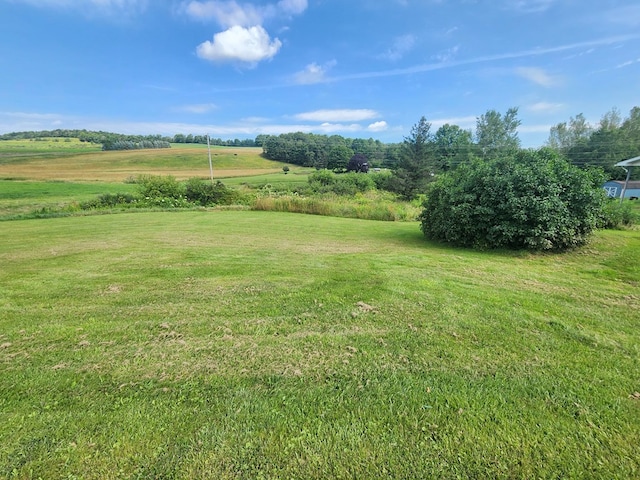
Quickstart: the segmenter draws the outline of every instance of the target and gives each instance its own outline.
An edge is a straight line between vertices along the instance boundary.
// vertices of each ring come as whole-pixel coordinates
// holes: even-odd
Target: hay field
[[[92,149],[89,144],[46,141],[33,142],[23,141],[0,141],[0,179],[43,180],[84,181],[124,181],[129,178],[147,174],[160,175],[171,175],[180,180],[195,177],[210,177],[207,149],[201,145],[187,146],[182,145],[178,148],[113,151],[101,151],[94,145]],[[212,147],[211,155],[215,178],[224,178],[275,173],[281,172],[283,164],[265,159],[261,156],[262,148],[238,147]]]

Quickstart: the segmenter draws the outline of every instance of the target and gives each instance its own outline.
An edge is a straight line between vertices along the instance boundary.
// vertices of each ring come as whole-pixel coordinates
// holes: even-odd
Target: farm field
[[[415,222],[380,222],[268,212],[236,211],[139,213],[2,222],[0,240],[0,478],[637,478],[640,474],[637,440],[640,432],[640,233],[636,230],[599,232],[588,247],[563,255],[465,251],[425,242]]]
[[[0,179],[85,181],[103,181],[114,182],[123,181],[143,174],[171,175],[180,180],[196,177],[209,177],[210,173],[206,146],[198,145],[189,146],[176,144],[171,148],[163,149],[108,151],[101,151],[99,146],[79,142],[66,144],[60,138],[61,142],[16,140],[0,141]],[[212,147],[211,152],[215,178],[222,178],[282,172],[283,163],[267,160],[261,157],[262,149],[247,147]]]

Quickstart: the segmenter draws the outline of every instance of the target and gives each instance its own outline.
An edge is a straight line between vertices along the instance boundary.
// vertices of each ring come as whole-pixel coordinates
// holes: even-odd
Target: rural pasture
[[[640,230],[598,231],[588,246],[567,253],[483,252],[452,248],[425,241],[416,222],[382,222],[275,212],[202,210],[128,213],[0,222],[0,478],[635,478],[640,477],[640,292]],[[93,193],[93,187],[117,188],[140,164],[143,173],[208,176],[206,157],[200,170],[195,160],[162,159],[158,168],[140,152],[126,152],[130,157],[112,157],[115,166],[81,153],[41,161],[51,172],[65,171],[61,177],[30,176],[35,160],[0,157],[0,211],[19,197],[21,208]],[[271,174],[269,162],[242,166],[235,171]],[[48,201],[41,185],[62,185],[63,193],[52,190]]]
[[[210,172],[206,145],[188,144],[190,145],[172,144],[172,148],[164,149],[101,151],[99,146],[79,142],[75,143],[65,143],[61,138],[59,142],[44,141],[12,140],[0,142],[0,179],[16,179],[74,181],[124,181],[128,178],[146,174],[163,175],[171,175],[180,180],[196,177],[210,177]],[[211,152],[215,178],[222,178],[281,172],[283,164],[261,158],[262,148],[240,148],[211,146]]]

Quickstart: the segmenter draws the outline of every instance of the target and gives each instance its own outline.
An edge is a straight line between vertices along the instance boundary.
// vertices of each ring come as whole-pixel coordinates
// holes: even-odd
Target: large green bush
[[[374,189],[376,185],[372,177],[366,173],[359,173],[353,172],[340,174],[336,174],[328,170],[324,169],[315,172],[309,176],[308,181],[310,187],[313,193],[334,193],[338,195],[342,195],[351,196],[357,193],[363,193]]]
[[[489,161],[476,161],[442,175],[428,187],[421,217],[421,229],[427,238],[457,245],[484,248],[501,248],[543,250],[562,250],[584,244],[601,219],[605,198],[601,185],[604,179],[600,171],[580,169],[571,165],[549,149],[535,151],[521,151],[510,157]]]
[[[169,176],[144,175],[139,177],[136,182],[138,186],[138,193],[143,199],[168,198],[178,199],[184,196],[185,192],[184,184],[177,181],[174,177]]]
[[[221,205],[229,205],[241,202],[241,193],[228,187],[218,180],[214,183],[197,178],[192,178],[187,181],[185,188],[185,195],[188,201],[202,206]]]

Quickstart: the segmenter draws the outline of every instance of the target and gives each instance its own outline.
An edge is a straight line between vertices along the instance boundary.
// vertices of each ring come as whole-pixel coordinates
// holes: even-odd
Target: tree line
[[[269,159],[317,169],[346,170],[350,159],[356,154],[365,155],[371,165],[380,166],[393,166],[399,158],[400,144],[386,144],[374,139],[346,138],[336,134],[331,136],[298,132],[277,135],[259,135],[256,139],[255,144],[263,148],[263,155]]]
[[[624,179],[624,171],[620,168],[614,166],[617,162],[640,155],[640,107],[636,106],[630,110],[628,117],[623,118],[620,112],[615,108],[604,114],[597,125],[589,124],[582,113],[570,118],[568,122],[561,122],[551,128],[548,146],[561,153],[573,164],[584,167],[589,166],[601,167],[611,179]]]
[[[0,140],[38,140],[44,138],[76,138],[83,142],[87,142],[102,145],[102,150],[115,150],[149,148],[169,148],[171,143],[207,144],[207,135],[177,134],[172,136],[152,135],[131,135],[100,131],[92,131],[84,129],[56,129],[54,130],[30,131],[13,132],[0,135]],[[209,138],[211,146],[252,147],[256,146],[255,139],[233,139]]]
[[[518,108],[509,108],[504,114],[493,109],[477,117],[475,131],[450,124],[443,125],[433,132],[430,123],[423,117],[403,143],[383,143],[377,140],[298,132],[275,135],[259,135],[254,139],[233,139],[209,138],[211,146],[262,147],[265,158],[297,165],[341,171],[347,170],[348,163],[354,155],[365,155],[370,166],[389,168],[396,171],[399,189],[409,195],[412,189],[411,183],[422,183],[439,172],[453,169],[476,158],[486,159],[510,155],[520,150]],[[597,126],[589,124],[582,113],[552,127],[546,146],[559,153],[571,163],[581,167],[593,166],[602,168],[611,180],[624,178],[624,171],[613,166],[619,161],[640,155],[640,107],[634,107],[625,119],[616,108],[604,114]],[[102,145],[104,150],[139,148],[165,148],[171,143],[207,144],[207,135],[177,134],[172,136],[150,135],[130,135],[107,132],[71,129],[57,129],[46,131],[14,132],[0,135],[0,140],[21,139],[36,139],[46,137],[67,137]],[[399,186],[407,183],[406,188]]]

